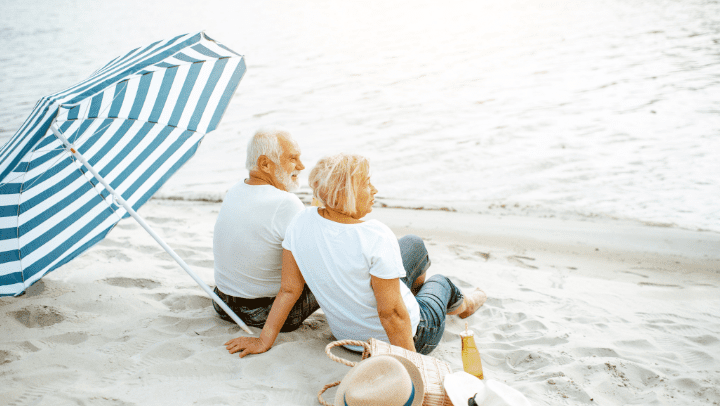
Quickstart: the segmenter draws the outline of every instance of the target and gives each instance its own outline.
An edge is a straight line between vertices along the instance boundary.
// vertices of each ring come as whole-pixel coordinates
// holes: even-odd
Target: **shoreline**
[[[517,204],[504,204],[489,202],[453,202],[428,200],[424,201],[413,201],[376,196],[376,203],[375,208],[409,210],[453,212],[476,215],[497,216],[509,216],[577,221],[597,221],[660,228],[680,229],[695,232],[702,232],[720,235],[720,227],[718,230],[702,227],[683,226],[673,223],[667,223],[631,218],[623,218],[607,214],[586,214],[575,212],[554,212],[550,210],[529,206],[521,206]],[[163,193],[162,188],[151,200],[174,202],[193,202],[222,203],[225,193],[216,193],[212,194],[184,192],[179,194],[175,193]],[[307,207],[311,204],[312,194],[308,188],[302,188],[298,191],[294,192]]]

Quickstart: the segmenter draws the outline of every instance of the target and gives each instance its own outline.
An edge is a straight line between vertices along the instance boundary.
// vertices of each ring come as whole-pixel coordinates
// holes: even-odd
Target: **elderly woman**
[[[320,160],[310,174],[310,185],[322,208],[311,207],[297,214],[288,226],[284,242],[281,288],[259,338],[241,337],[228,341],[225,345],[230,353],[240,352],[240,356],[267,351],[273,344],[290,310],[307,283],[325,314],[332,332],[337,339],[367,340],[371,337],[417,352],[428,354],[438,345],[444,331],[446,315],[471,316],[484,302],[487,296],[479,289],[465,296],[446,276],[433,275],[425,282],[425,273],[430,263],[422,240],[411,235],[398,241],[387,226],[376,220],[362,221],[363,217],[371,211],[377,191],[370,181],[369,163],[363,156],[338,154]]]

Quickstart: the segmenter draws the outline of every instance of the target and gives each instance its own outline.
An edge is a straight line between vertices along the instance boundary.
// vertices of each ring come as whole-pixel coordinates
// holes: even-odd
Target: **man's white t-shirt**
[[[215,225],[213,239],[214,269],[215,281],[219,290],[228,295],[246,298],[275,297],[280,290],[282,262],[282,244],[288,224],[297,213],[305,208],[297,196],[268,185],[248,185],[241,181],[229,190],[223,202]]]
[[[366,340],[372,337],[389,343],[388,338],[379,318],[376,299],[371,284],[371,275],[384,279],[402,278],[406,276],[397,239],[387,226],[375,219],[356,224],[342,224],[325,219],[318,214],[316,206],[301,211],[289,225],[282,247],[291,251],[306,282],[326,316],[334,336],[339,340],[347,339]],[[400,280],[401,295],[410,316],[413,336],[416,331],[420,318],[418,303],[408,287]]]

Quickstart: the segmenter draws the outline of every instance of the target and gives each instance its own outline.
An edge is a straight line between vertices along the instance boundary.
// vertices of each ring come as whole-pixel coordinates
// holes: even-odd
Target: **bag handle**
[[[326,390],[332,387],[339,385],[342,381],[338,381],[333,383],[325,385],[319,392],[318,395],[318,399],[320,403],[321,404],[325,406],[334,406],[334,404],[327,403],[323,398],[322,395]]]
[[[364,351],[362,357],[363,360],[370,356],[370,343],[356,340],[339,340],[326,345],[325,352],[330,359],[334,361],[353,368],[357,363],[334,355],[331,351],[332,348],[340,346],[350,345],[363,347]],[[326,406],[335,406],[332,404],[328,403],[323,399],[322,394],[330,388],[339,385],[342,381],[338,381],[326,385],[318,392],[318,399],[321,405]]]
[[[370,356],[370,343],[356,340],[341,340],[339,341],[335,341],[331,343],[326,346],[325,351],[329,358],[334,361],[350,367],[354,367],[357,363],[338,357],[331,353],[331,349],[338,346],[343,346],[347,345],[360,346],[364,348],[362,359],[365,359]]]

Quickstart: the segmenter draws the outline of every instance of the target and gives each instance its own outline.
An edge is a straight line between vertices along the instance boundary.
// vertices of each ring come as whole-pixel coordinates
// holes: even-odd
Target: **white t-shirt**
[[[215,281],[219,290],[228,295],[246,298],[275,297],[280,290],[282,262],[282,244],[288,224],[297,213],[303,210],[304,206],[297,196],[268,185],[248,185],[241,181],[232,187],[225,197],[216,221],[213,238],[214,270]]]
[[[384,279],[402,278],[406,276],[397,239],[387,226],[375,219],[357,224],[342,224],[325,219],[318,214],[316,206],[301,211],[292,221],[288,227],[282,247],[291,251],[308,286],[326,315],[330,328],[337,339],[367,340],[372,337],[389,343],[388,338],[379,318],[376,299],[371,284],[371,275]],[[414,296],[405,284],[400,280],[401,295],[410,316],[413,336],[416,331],[420,318],[419,306]]]

